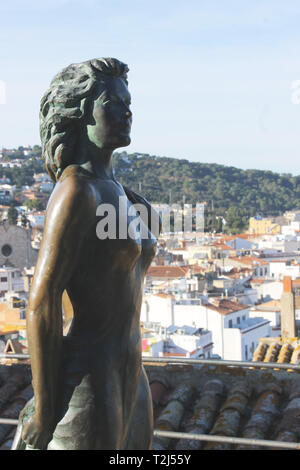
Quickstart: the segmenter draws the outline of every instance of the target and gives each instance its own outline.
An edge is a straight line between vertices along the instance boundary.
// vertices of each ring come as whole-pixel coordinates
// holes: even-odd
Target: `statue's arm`
[[[37,446],[39,440],[48,440],[54,430],[59,394],[61,363],[62,327],[62,313],[61,304],[62,294],[76,267],[79,252],[88,229],[95,220],[95,204],[93,192],[85,181],[77,177],[68,177],[57,185],[49,201],[45,219],[44,233],[35,270],[27,311],[27,332],[33,379],[33,384],[35,400],[35,412],[31,429],[24,430],[23,439],[29,444]]]

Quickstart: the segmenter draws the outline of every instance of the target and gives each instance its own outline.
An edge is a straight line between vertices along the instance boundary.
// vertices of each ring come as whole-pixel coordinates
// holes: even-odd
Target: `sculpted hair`
[[[79,133],[80,124],[84,117],[92,100],[94,88],[102,82],[105,88],[105,79],[108,76],[120,77],[127,83],[127,78],[128,66],[117,59],[111,58],[100,58],[76,64],[72,64],[65,68],[54,77],[50,84],[49,88],[44,95],[41,101],[40,110],[40,132],[42,147],[42,157],[45,163],[46,169],[53,182],[57,181],[65,168],[69,165],[74,163],[75,149]]]

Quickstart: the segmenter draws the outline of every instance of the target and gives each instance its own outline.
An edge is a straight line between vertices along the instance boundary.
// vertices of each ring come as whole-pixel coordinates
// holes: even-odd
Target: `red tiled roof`
[[[262,369],[236,367],[232,368],[225,365],[215,365],[208,367],[202,365],[186,364],[179,367],[175,364],[156,364],[148,362],[144,364],[152,394],[154,417],[154,429],[197,434],[207,434],[232,438],[241,437],[282,442],[299,442],[300,437],[299,424],[300,412],[299,408],[300,380],[297,373],[291,373],[287,371],[276,372],[276,364],[272,373]],[[22,364],[8,366],[0,365],[1,414],[3,418],[17,419],[26,402],[32,397],[32,393],[30,368]],[[189,439],[177,440],[155,435],[152,450],[184,450],[241,449],[243,445],[232,442],[208,442]],[[6,424],[0,424],[0,450],[10,450],[16,427]],[[294,352],[287,346],[281,355],[278,347],[276,348],[277,362],[287,361],[299,363],[299,356],[296,345]],[[262,448],[253,444],[248,449]],[[265,349],[259,360],[264,360]],[[274,442],[274,449],[278,448]]]
[[[212,243],[212,245],[213,246],[222,250],[232,250],[234,249],[230,246],[224,243],[219,242],[216,242]]]
[[[257,284],[262,284],[267,280],[263,278],[254,278],[250,280],[250,283]]]
[[[259,310],[274,311],[279,311],[281,310],[280,305],[280,300],[272,300],[270,301],[258,304],[255,305],[255,310]]]
[[[283,371],[271,374],[263,370],[218,367],[214,366],[211,371],[203,371],[189,365],[179,369],[177,365],[158,366],[145,364],[146,370],[150,384],[164,379],[163,385],[169,389],[161,396],[159,402],[154,402],[154,428],[159,430],[233,437],[291,442],[299,442],[300,433],[298,424],[300,415],[299,410],[299,380],[295,374],[293,381],[289,372]],[[242,444],[232,444],[228,442],[212,442],[196,441],[192,439],[182,439],[178,441],[163,436],[155,436],[153,440],[153,450],[164,450],[168,449],[185,450],[222,450],[261,449],[261,446],[246,446]]]
[[[179,278],[186,277],[189,271],[193,274],[198,274],[204,271],[203,269],[196,265],[174,266],[172,265],[168,266],[162,265],[164,266],[150,266],[147,272],[147,276],[155,277],[160,278],[174,278],[178,279]]]
[[[216,311],[221,314],[226,315],[234,312],[243,310],[248,308],[248,306],[246,305],[240,304],[237,302],[231,301],[227,299],[221,299],[216,303],[209,303],[205,305],[208,309]]]
[[[185,277],[186,273],[186,270],[179,266],[150,266],[147,272],[148,277],[149,276],[156,277],[174,278]]]
[[[266,265],[269,263],[260,258],[249,256],[244,256],[240,257],[231,257],[232,260],[240,262],[242,264],[253,265],[258,264],[262,265]]]

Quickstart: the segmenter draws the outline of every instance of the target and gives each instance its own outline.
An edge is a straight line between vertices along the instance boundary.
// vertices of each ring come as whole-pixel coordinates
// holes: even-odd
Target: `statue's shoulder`
[[[97,203],[95,196],[95,192],[91,184],[90,185],[91,179],[90,173],[83,169],[78,165],[70,165],[65,168],[58,180],[48,202],[47,209],[48,211],[53,209],[58,204],[60,205],[61,209],[66,212],[75,212],[80,213],[85,217],[92,213],[94,214]]]
[[[71,164],[66,167],[63,171],[59,179],[59,183],[63,181],[67,178],[71,176],[78,177],[87,178],[91,178],[91,174],[86,170],[79,165],[77,164]]]

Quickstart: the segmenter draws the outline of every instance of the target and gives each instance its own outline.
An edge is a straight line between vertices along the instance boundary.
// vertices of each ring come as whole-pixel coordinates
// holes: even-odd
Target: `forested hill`
[[[135,191],[139,192],[153,203],[193,203],[207,201],[210,207],[214,207],[216,213],[222,215],[231,207],[239,208],[246,216],[258,213],[265,216],[270,215],[279,215],[286,210],[300,208],[300,176],[293,176],[289,174],[279,174],[271,171],[253,170],[243,170],[230,166],[193,162],[183,159],[160,157],[134,153],[135,154],[120,153],[116,152],[114,158],[114,166],[117,177],[121,183],[126,185]]]
[[[300,209],[300,175],[294,177],[289,174],[280,174],[269,171],[255,170],[243,170],[230,166],[193,162],[183,159],[160,157],[137,153],[115,152],[114,157],[114,165],[116,176],[121,183],[144,196],[152,203],[190,203],[194,204],[207,201],[206,224],[206,230],[226,231],[236,233],[247,229],[249,217],[258,214],[265,216],[273,216],[280,215],[287,210]],[[16,185],[18,192],[25,185],[32,185],[34,181],[33,174],[44,171],[44,165],[41,159],[41,146],[33,146],[31,158],[26,157],[21,147],[12,153],[7,153],[2,157],[2,161],[10,161],[15,158],[24,159],[24,164],[20,167],[11,168],[0,166],[0,178],[5,176],[11,179],[11,184]],[[226,219],[226,225],[222,225],[222,218]]]

